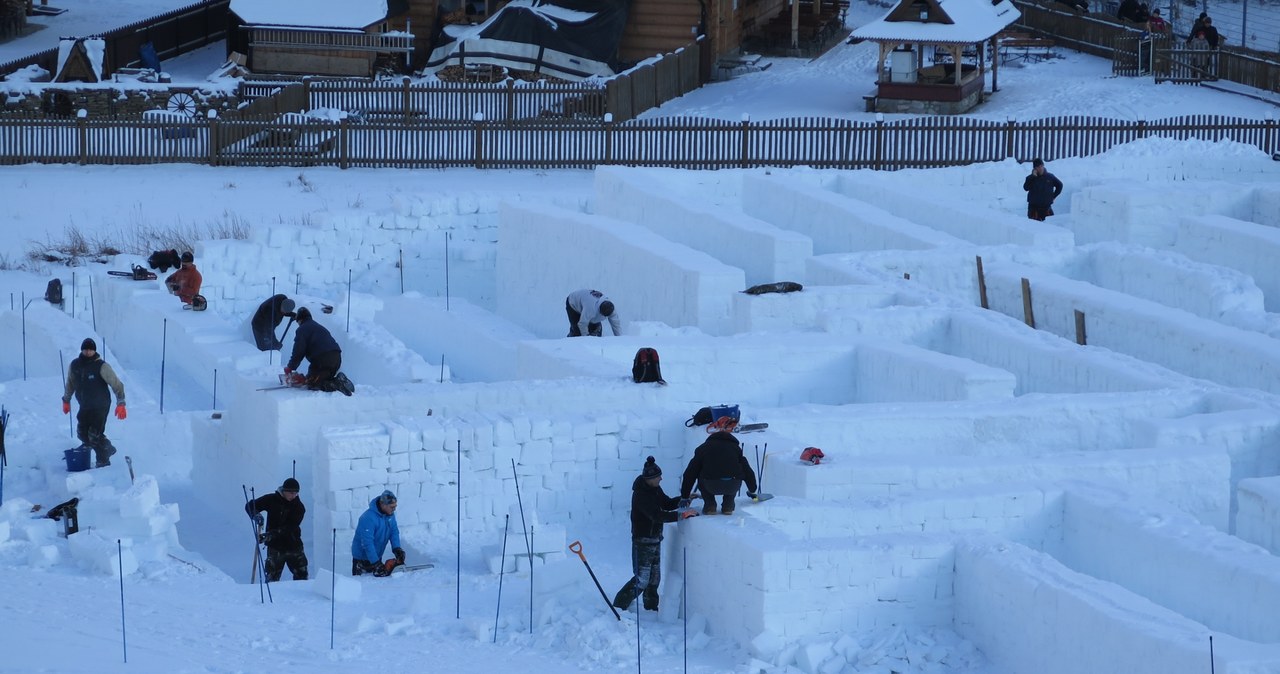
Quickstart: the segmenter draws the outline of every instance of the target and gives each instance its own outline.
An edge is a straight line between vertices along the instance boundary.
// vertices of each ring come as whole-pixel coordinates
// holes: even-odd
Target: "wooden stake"
[[[987,293],[983,263],[981,256],[976,256],[976,261],[980,304],[983,309],[990,309],[989,305]]]
[[[1021,281],[1024,315],[1024,320],[1029,327],[1035,329],[1035,323],[1032,305],[1031,290],[1029,280],[1024,277]]]

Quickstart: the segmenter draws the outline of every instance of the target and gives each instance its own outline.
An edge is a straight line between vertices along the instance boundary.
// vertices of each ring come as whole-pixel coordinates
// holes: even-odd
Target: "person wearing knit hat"
[[[1024,179],[1024,189],[1027,193],[1028,218],[1040,221],[1044,221],[1047,217],[1054,215],[1052,204],[1063,191],[1063,183],[1051,173],[1046,170],[1043,160],[1035,157],[1032,161],[1033,171]]]
[[[648,456],[641,473],[633,482],[631,516],[633,577],[617,592],[612,604],[625,611],[638,596],[643,596],[643,605],[646,610],[658,611],[661,556],[661,542],[663,538],[663,524],[670,522],[675,522],[684,517],[696,516],[697,512],[690,509],[682,509],[680,499],[666,496],[660,486],[662,473],[653,456]]]
[[[79,405],[76,433],[83,446],[93,449],[97,468],[110,466],[110,457],[116,453],[115,447],[105,435],[105,426],[111,406],[111,393],[114,392],[116,401],[115,414],[120,421],[126,419],[125,392],[123,384],[109,364],[105,362],[97,352],[96,342],[90,337],[82,341],[80,355],[69,364],[62,400],[62,410],[64,414],[70,414],[70,402],[73,396]]]
[[[264,564],[263,577],[268,583],[280,580],[284,567],[288,567],[294,580],[308,580],[308,564],[301,533],[301,524],[305,516],[306,509],[298,494],[300,486],[296,478],[290,477],[285,479],[279,488],[274,492],[245,503],[245,510],[254,521],[259,531],[259,542],[267,546],[267,553]],[[262,515],[266,512],[265,527]]]
[[[370,573],[378,577],[389,575],[394,567],[405,563],[406,553],[402,548],[395,513],[397,506],[397,497],[391,490],[384,490],[381,494],[370,501],[369,508],[360,516],[352,542],[352,576],[358,576],[364,573]],[[393,558],[383,562],[382,554],[388,544],[392,546]]]
[[[716,510],[716,495],[723,497],[721,513],[728,516],[734,512],[736,495],[745,482],[749,498],[755,499],[758,485],[754,471],[742,452],[740,442],[729,431],[718,431],[708,436],[706,441],[697,447],[683,475],[681,493],[684,498],[689,499],[696,480],[704,505],[703,514],[713,514]]]
[[[603,336],[603,320],[607,319],[615,336],[621,335],[620,320],[616,313],[614,303],[600,291],[592,289],[580,289],[569,294],[566,298],[565,307],[570,327],[568,337],[585,336]]]
[[[188,251],[181,254],[181,267],[165,279],[165,284],[171,293],[177,295],[184,304],[190,305],[200,292],[202,284],[202,276],[194,263],[194,258],[192,252]]]
[[[290,381],[305,384],[308,389],[330,392],[338,391],[349,397],[354,391],[354,385],[345,374],[341,373],[342,356],[340,347],[330,332],[312,317],[310,310],[306,307],[298,307],[294,315],[298,327],[295,333],[292,354],[284,369],[285,377]],[[304,359],[308,360],[309,368],[305,377],[299,377],[295,371]]]

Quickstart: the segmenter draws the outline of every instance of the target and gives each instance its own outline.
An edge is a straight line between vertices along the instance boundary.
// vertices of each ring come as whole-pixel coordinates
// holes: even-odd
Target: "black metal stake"
[[[216,410],[217,406],[217,370],[218,369],[214,368],[213,373],[213,383],[212,404],[212,408]]]
[[[456,576],[455,618],[460,619],[460,577],[461,521],[461,442],[459,438],[457,442],[457,518],[456,545],[456,561],[455,578]]]
[[[497,606],[495,613],[495,622],[492,642],[496,644],[499,621],[502,591],[503,581],[505,569],[505,555],[507,538],[509,533],[509,512],[504,516],[504,531],[502,552],[500,570]]]
[[[127,663],[127,642],[125,616],[125,603],[123,577],[123,559],[121,538],[117,542],[118,552],[117,556],[118,560],[118,568],[120,579],[121,612],[122,636],[122,651],[124,663]]]
[[[349,333],[350,327],[350,315],[351,305],[352,283],[352,272],[350,268],[348,271],[348,287],[347,306],[346,329]]]
[[[95,333],[97,332],[96,327],[96,306],[94,300],[93,284],[92,281],[93,277],[89,276],[89,285],[91,304],[91,309],[92,325]]]
[[[335,638],[334,636],[336,624],[336,527],[332,531],[331,590],[331,638],[330,649],[334,649]]]
[[[274,326],[277,326],[275,311],[276,313],[276,304],[273,299],[268,301],[270,302],[272,332],[274,338]],[[276,294],[276,276],[271,276],[271,298],[274,298]],[[274,364],[274,349],[268,349],[269,359],[269,365]]]
[[[449,241],[451,237],[451,233],[446,231],[445,244],[445,287],[446,311],[449,311],[450,307],[449,275]]]
[[[160,376],[160,394],[159,403],[160,413],[164,414],[164,401],[165,379],[167,344],[167,318],[164,318],[162,326],[162,358]]]

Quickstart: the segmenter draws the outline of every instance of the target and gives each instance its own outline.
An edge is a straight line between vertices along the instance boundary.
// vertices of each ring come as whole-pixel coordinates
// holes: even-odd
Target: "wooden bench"
[[[1055,57],[1054,49],[1056,44],[1052,39],[1044,38],[1002,38],[999,43],[1002,64],[1011,60],[1021,60],[1025,62],[1038,62]]]

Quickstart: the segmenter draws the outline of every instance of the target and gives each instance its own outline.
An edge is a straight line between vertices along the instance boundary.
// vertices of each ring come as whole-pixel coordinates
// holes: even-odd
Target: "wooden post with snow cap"
[[[77,120],[77,139],[79,162],[80,165],[86,165],[88,153],[87,142],[87,110],[81,108],[76,112]]]
[[[1022,295],[1024,314],[1024,321],[1031,328],[1035,329],[1035,323],[1032,305],[1031,288],[1028,278],[1021,278]]]
[[[742,120],[741,148],[740,159],[740,168],[748,168],[749,157],[750,113],[742,113]]]
[[[474,154],[473,161],[474,167],[478,169],[483,168],[483,138],[484,114],[480,112],[476,112],[473,116],[474,128]]]

